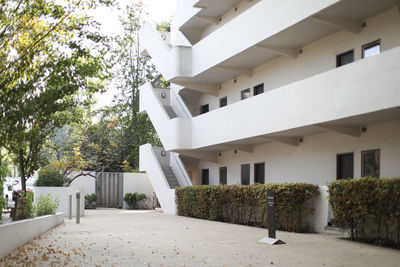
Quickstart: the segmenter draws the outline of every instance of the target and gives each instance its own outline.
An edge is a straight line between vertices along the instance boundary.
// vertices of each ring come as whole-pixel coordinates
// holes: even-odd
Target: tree
[[[42,153],[47,160],[46,169],[57,170],[62,177],[66,186],[70,185],[74,180],[81,176],[91,176],[96,178],[96,173],[100,173],[106,171],[116,171],[120,168],[119,164],[118,141],[119,135],[116,129],[114,113],[109,112],[110,108],[106,107],[98,111],[84,115],[87,119],[80,123],[75,123],[56,130],[54,135],[49,138]],[[98,112],[99,121],[93,124],[89,118]]]
[[[149,62],[149,57],[140,54],[139,45],[139,32],[140,28],[143,24],[143,11],[141,2],[126,7],[125,14],[121,19],[123,27],[123,33],[117,40],[117,47],[114,51],[114,55],[118,64],[113,72],[114,78],[114,86],[119,90],[120,94],[116,99],[116,104],[113,109],[119,116],[118,121],[120,129],[119,153],[121,162],[125,169],[130,167],[134,169],[138,168],[139,156],[139,145],[146,143],[150,143],[154,145],[160,145],[159,139],[150,120],[146,114],[139,113],[139,87],[145,83],[154,79],[155,69],[153,65]]]
[[[106,38],[97,31],[97,23],[90,18],[85,11],[96,7],[96,1],[86,0],[48,2],[40,0],[0,0],[0,115],[0,147],[4,147],[14,155],[14,159],[19,166],[21,179],[22,189],[26,191],[26,180],[40,167],[40,151],[48,136],[57,128],[81,118],[80,105],[89,105],[93,93],[103,89],[103,83],[109,76],[105,59],[105,46]]]

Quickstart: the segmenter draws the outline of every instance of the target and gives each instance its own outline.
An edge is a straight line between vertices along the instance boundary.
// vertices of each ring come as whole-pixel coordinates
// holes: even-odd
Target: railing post
[[[79,224],[80,222],[80,193],[78,190],[76,193],[76,223]]]
[[[68,203],[69,216],[69,220],[73,219],[72,218],[72,194],[69,194],[68,197],[69,198]]]

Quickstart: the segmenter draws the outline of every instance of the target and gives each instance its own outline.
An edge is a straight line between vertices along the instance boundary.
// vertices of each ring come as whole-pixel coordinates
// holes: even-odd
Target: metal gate
[[[109,172],[105,172],[97,174],[97,185],[96,187],[98,199],[97,202],[98,206],[102,207],[117,208],[122,208],[123,202],[123,173]]]

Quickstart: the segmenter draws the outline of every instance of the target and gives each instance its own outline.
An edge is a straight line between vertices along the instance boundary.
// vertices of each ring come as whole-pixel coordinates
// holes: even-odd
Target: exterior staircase
[[[171,107],[173,106],[168,105],[164,105],[164,108],[168,115],[170,119],[176,118],[177,116],[173,108]]]
[[[153,147],[149,144],[145,144],[140,147],[139,167],[140,171],[146,171],[148,177],[152,185],[164,213],[169,214],[176,214],[175,192],[175,188],[179,186],[193,186],[192,182],[178,154],[173,152],[166,152],[163,147]]]
[[[169,185],[171,189],[174,189],[179,186],[179,183],[174,173],[174,172],[170,166],[163,166],[162,169]]]

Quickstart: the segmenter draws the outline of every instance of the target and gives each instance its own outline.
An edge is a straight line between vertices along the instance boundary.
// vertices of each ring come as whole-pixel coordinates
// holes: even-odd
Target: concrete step
[[[169,117],[172,119],[172,118],[176,118],[177,116],[175,112],[172,107],[173,106],[168,105],[164,105],[164,109],[165,109]]]
[[[167,181],[171,189],[173,189],[180,186],[175,175],[171,167],[169,166],[163,166],[162,169],[166,178]]]

